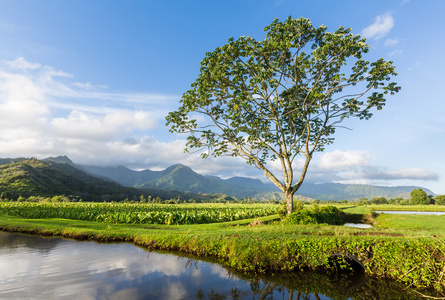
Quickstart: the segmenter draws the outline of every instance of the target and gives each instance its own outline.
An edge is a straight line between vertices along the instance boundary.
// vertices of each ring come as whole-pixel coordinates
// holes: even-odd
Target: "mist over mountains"
[[[85,165],[78,165],[74,163],[66,156],[59,156],[45,159],[40,161],[45,166],[23,167],[28,170],[28,177],[37,182],[42,182],[43,176],[47,182],[52,182],[56,185],[63,185],[67,189],[71,182],[77,182],[77,193],[82,194],[81,188],[82,184],[91,191],[98,193],[107,193],[103,188],[110,187],[115,194],[122,193],[128,193],[134,195],[136,190],[151,191],[174,191],[198,194],[222,194],[239,198],[249,197],[261,200],[281,200],[284,195],[272,184],[263,183],[261,180],[242,177],[235,177],[227,179],[222,179],[216,176],[206,176],[197,173],[190,168],[180,164],[173,165],[161,171],[144,170],[140,171],[131,170],[123,166],[115,166],[109,167]],[[354,200],[364,197],[370,199],[377,197],[395,198],[400,197],[409,199],[411,190],[419,188],[418,186],[402,186],[392,187],[365,185],[358,185],[331,183],[320,184],[304,183],[295,195],[320,200]],[[26,158],[8,159],[0,159],[0,165],[5,165],[26,161]],[[47,170],[43,173],[44,167],[58,170],[58,173],[53,171],[53,175],[60,179],[64,177],[63,182],[51,178],[51,172]],[[420,187],[428,194],[435,195],[431,190]],[[61,188],[52,187],[57,191]],[[98,187],[93,190],[92,185]],[[119,190],[118,185],[124,189]],[[63,171],[63,175],[58,174]]]

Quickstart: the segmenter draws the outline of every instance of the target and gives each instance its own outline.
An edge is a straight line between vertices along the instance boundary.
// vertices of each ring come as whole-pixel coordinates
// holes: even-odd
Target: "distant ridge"
[[[180,164],[173,165],[161,171],[144,170],[140,171],[135,171],[123,166],[106,167],[82,165],[76,165],[66,156],[56,156],[42,160],[22,158],[0,158],[0,191],[16,194],[12,186],[24,186],[29,188],[29,193],[77,195],[82,196],[84,200],[117,198],[121,200],[126,197],[137,199],[138,195],[150,192],[151,195],[158,195],[162,198],[169,197],[182,197],[198,199],[203,194],[218,194],[241,198],[249,197],[260,200],[283,200],[283,194],[271,183],[267,184],[257,179],[238,177],[223,179],[216,176],[205,176],[197,173],[190,168]],[[416,186],[402,186],[392,187],[365,185],[348,185],[336,183],[314,184],[305,182],[295,195],[311,199],[328,200],[357,200],[361,198],[371,199],[376,197],[397,198],[409,198],[412,190],[421,188],[429,195],[435,194],[428,189]]]
[[[166,190],[187,191],[197,193],[221,193],[240,198],[249,197],[265,200],[272,199],[280,200],[283,196],[281,192],[271,183],[265,184],[261,180],[242,177],[235,177],[224,180],[216,176],[204,176],[197,173],[190,168],[180,164],[176,164],[162,171],[153,171],[149,170],[137,171],[131,170],[125,167],[107,167],[81,166],[86,171],[97,176],[105,177],[115,181],[123,185],[141,188],[152,188]],[[415,186],[398,186],[394,187],[351,184],[327,183],[322,184],[304,183],[296,194],[309,198],[323,200],[357,200],[361,198],[366,198],[370,199],[375,197],[398,198],[396,197],[409,198],[412,190],[422,188],[428,195],[435,195],[433,192],[426,188]]]
[[[195,172],[190,168],[181,164],[177,164],[160,171],[142,170],[144,171],[134,171],[122,166],[116,167],[102,167],[81,165],[81,168],[91,174],[113,180],[123,185],[139,188],[152,188],[162,190],[173,190],[185,192],[200,193],[204,194],[209,193],[213,194],[220,193],[240,198],[247,197],[251,197],[259,192],[267,191],[272,188],[258,180],[243,178],[244,181],[254,182],[255,184],[246,185],[234,184],[234,179],[224,180],[215,176],[204,176]]]
[[[410,198],[411,191],[415,189],[422,188],[428,195],[436,195],[430,190],[422,187],[414,186],[378,186],[358,184],[348,184],[330,183],[318,184],[304,183],[297,193],[303,196],[323,200],[348,200],[352,199],[357,200],[361,198],[366,198],[371,199],[376,197],[397,198]]]

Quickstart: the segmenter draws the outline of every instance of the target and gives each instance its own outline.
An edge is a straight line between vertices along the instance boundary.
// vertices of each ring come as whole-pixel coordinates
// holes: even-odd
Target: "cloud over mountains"
[[[247,176],[267,180],[257,169],[247,166],[242,159],[229,157],[210,158],[204,161],[197,155],[185,154],[183,150],[185,146],[185,136],[169,134],[164,124],[164,116],[178,105],[179,96],[136,93],[114,93],[104,86],[91,83],[80,84],[72,74],[19,57],[15,60],[0,63],[0,157],[36,156],[42,158],[50,156],[67,155],[79,164],[122,165],[135,169],[147,169],[159,170],[180,162],[191,167],[199,173],[217,175],[224,177]],[[390,170],[376,166],[374,157],[366,151],[344,151],[336,150],[315,155],[306,180],[314,182],[329,182],[379,184],[395,180],[416,180],[433,181],[438,180],[438,175],[425,169],[414,166],[399,170]],[[367,30],[375,36],[383,35],[386,31],[377,26],[375,30]],[[275,161],[268,164],[278,175],[281,171],[279,163]],[[303,163],[300,159],[295,164],[296,173],[302,167]],[[377,23],[387,24],[391,22],[380,19]]]

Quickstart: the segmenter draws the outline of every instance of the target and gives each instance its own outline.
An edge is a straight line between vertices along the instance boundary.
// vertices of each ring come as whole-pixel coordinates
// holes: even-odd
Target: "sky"
[[[230,37],[251,36],[259,41],[265,38],[264,28],[277,18],[283,22],[288,16],[309,18],[315,27],[325,25],[331,32],[343,26],[366,38],[371,50],[364,58],[372,61],[382,58],[393,61],[399,75],[393,79],[403,88],[397,95],[387,97],[386,106],[368,121],[347,119],[343,124],[349,129],[338,129],[335,134],[335,141],[322,152],[314,154],[305,182],[319,183],[332,182],[383,185],[387,186],[410,185],[425,187],[437,194],[445,194],[445,97],[442,92],[445,66],[444,57],[445,1],[440,0],[312,1],[289,0],[161,1],[68,0],[62,1],[0,0],[0,157],[45,157],[66,155],[76,164],[105,165],[122,165],[135,170],[161,170],[180,162],[199,173],[223,177],[244,176],[268,181],[262,172],[238,158],[226,157],[203,159],[197,154],[184,153],[186,135],[170,133],[165,125],[165,116],[179,107],[179,100],[199,75],[200,63],[206,53],[225,44]],[[272,163],[273,171],[280,172]]]

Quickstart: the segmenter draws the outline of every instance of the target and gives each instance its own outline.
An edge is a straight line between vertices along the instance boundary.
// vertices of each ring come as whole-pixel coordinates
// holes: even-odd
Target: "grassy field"
[[[202,204],[198,206],[208,214],[217,216],[217,211],[235,215],[241,210],[263,211],[262,217],[244,219],[240,218],[235,221],[200,224],[170,225],[166,222],[152,223],[118,222],[75,220],[75,205],[86,205],[91,209],[90,214],[94,215],[94,209],[100,210],[102,204],[75,204],[71,207],[61,205],[57,208],[56,204],[48,204],[47,208],[53,215],[46,214],[45,209],[18,203],[0,203],[0,229],[11,231],[60,236],[70,238],[103,241],[124,241],[152,249],[173,250],[205,257],[216,257],[221,264],[239,271],[253,274],[264,273],[289,272],[308,269],[315,270],[332,268],[332,257],[340,259],[352,258],[361,262],[372,277],[391,278],[405,284],[445,291],[445,246],[445,216],[407,216],[383,214],[373,220],[374,227],[367,229],[353,228],[323,224],[299,225],[291,225],[280,222],[276,212],[280,206],[258,204],[250,205],[229,205],[225,204],[211,205]],[[197,206],[177,205],[152,206],[145,204],[131,204],[129,215],[144,211],[146,213],[151,209],[162,209],[179,211]],[[370,213],[374,207],[357,207],[344,205],[339,207],[344,211],[358,215]],[[129,208],[129,204],[113,204],[116,210]],[[71,217],[64,216],[62,210],[66,214],[71,213]],[[55,211],[59,211],[61,215],[54,215]]]
[[[374,205],[364,206],[370,208],[376,211],[426,211],[430,211],[445,212],[445,206],[443,205],[396,205],[386,204],[383,204],[379,205]]]

